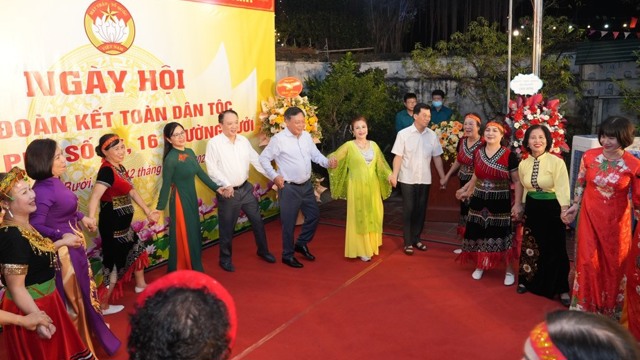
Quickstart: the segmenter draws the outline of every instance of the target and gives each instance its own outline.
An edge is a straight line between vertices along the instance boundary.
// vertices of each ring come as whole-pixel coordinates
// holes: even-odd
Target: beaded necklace
[[[51,267],[57,269],[57,255],[53,241],[51,239],[44,237],[30,225],[19,224],[10,220],[6,220],[0,227],[0,229],[7,229],[10,227],[14,227],[19,230],[23,238],[28,241],[34,253],[39,256],[45,255],[49,257]]]

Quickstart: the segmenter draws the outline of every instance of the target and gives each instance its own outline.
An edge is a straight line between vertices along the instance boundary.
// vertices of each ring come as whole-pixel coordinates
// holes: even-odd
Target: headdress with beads
[[[0,195],[4,198],[10,200],[14,200],[9,194],[11,190],[17,182],[26,179],[26,172],[18,167],[13,167],[0,182]]]

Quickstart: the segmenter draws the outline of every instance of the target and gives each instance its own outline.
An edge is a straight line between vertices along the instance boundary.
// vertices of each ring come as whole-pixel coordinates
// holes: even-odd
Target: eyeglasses
[[[187,134],[183,131],[184,132],[176,133],[172,134],[171,136],[172,138],[177,137],[182,137],[186,135]]]

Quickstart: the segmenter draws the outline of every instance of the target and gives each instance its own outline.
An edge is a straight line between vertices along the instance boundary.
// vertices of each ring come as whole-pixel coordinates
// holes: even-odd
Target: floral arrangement
[[[525,133],[528,128],[533,125],[544,125],[550,130],[553,141],[550,152],[557,156],[562,156],[562,152],[568,152],[569,148],[565,140],[565,120],[562,115],[558,112],[559,102],[557,99],[544,101],[542,94],[536,94],[529,97],[520,96],[515,100],[509,100],[509,112],[508,117],[511,121],[514,130],[513,139],[511,144],[518,154],[524,157],[527,157],[523,143]]]
[[[435,132],[439,140],[443,150],[442,158],[446,161],[453,160],[457,157],[457,146],[459,141],[463,135],[463,124],[457,121],[454,120],[450,121],[445,121],[429,126]]]
[[[316,115],[316,111],[317,107],[309,103],[308,98],[299,96],[291,98],[285,98],[279,96],[275,98],[271,97],[266,101],[261,101],[262,111],[260,118],[262,121],[261,131],[268,139],[286,128],[284,116],[285,111],[290,107],[296,106],[304,111],[306,122],[305,130],[310,133],[311,137],[317,142],[322,138],[321,128]]]

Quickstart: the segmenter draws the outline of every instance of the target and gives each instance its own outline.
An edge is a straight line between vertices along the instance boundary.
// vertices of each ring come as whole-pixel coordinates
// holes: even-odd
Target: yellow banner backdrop
[[[155,208],[160,185],[163,147],[162,129],[167,122],[178,121],[185,127],[189,147],[193,149],[202,164],[207,140],[221,132],[216,115],[232,107],[240,116],[240,131],[256,145],[259,128],[259,101],[271,95],[275,80],[275,53],[273,0],[182,1],[178,0],[109,0],[89,1],[69,0],[63,2],[41,1],[4,1],[0,15],[0,171],[7,171],[13,166],[24,167],[24,151],[31,140],[50,137],[59,143],[67,160],[67,169],[61,180],[79,197],[80,211],[85,212],[89,195],[100,165],[94,150],[100,135],[114,132],[124,139],[129,152],[124,164],[134,179],[134,185],[149,207]],[[145,226],[143,211],[137,209],[133,226],[145,243],[153,265],[168,257],[168,234],[166,225]],[[217,215],[215,194],[197,181],[202,227],[206,242],[217,238]],[[272,192],[268,193],[266,179],[252,171],[250,181],[257,183],[256,190],[265,217],[277,213]],[[90,257],[99,259],[99,234],[88,234]],[[247,224],[240,220],[237,230]]]

